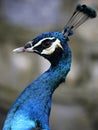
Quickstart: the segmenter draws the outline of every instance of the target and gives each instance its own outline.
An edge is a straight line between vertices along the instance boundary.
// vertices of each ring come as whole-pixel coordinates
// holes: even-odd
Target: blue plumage
[[[68,36],[73,34],[73,29],[75,26],[73,28],[72,24],[73,22],[68,21],[70,22],[64,27],[64,31],[62,33],[60,32],[47,32],[40,35],[31,41],[29,41],[25,46],[14,50],[16,52],[34,52],[42,56],[47,59],[51,62],[51,64],[50,68],[39,77],[26,88],[20,95],[12,106],[9,112],[8,113],[3,129],[4,130],[50,130],[49,123],[49,118],[51,107],[51,103],[52,95],[54,91],[59,85],[61,83],[65,80],[66,76],[70,69],[71,63],[71,50],[68,45],[67,43],[68,39]],[[74,15],[72,18],[72,20],[74,16],[74,20],[76,18]],[[69,26],[69,23],[70,23],[71,26]]]
[[[35,128],[37,127],[36,120],[39,120],[41,123],[41,128],[44,129],[48,130],[49,128],[49,126],[47,125],[49,121],[49,117],[51,108],[51,97],[53,92],[61,82],[63,82],[70,68],[71,60],[71,52],[66,42],[66,37],[61,33],[58,32],[54,33],[45,33],[46,38],[48,34],[50,38],[51,36],[56,37],[58,36],[58,34],[64,44],[62,44],[65,51],[60,59],[59,63],[55,66],[51,66],[48,71],[47,71],[43,74],[36,80],[28,86],[18,98],[9,112],[7,119],[5,123],[6,124],[4,128],[4,130],[10,130],[11,127],[12,129],[13,130],[31,130],[31,128]],[[37,39],[33,39],[38,42],[44,35],[44,34],[42,34]],[[20,123],[21,125],[18,124]]]

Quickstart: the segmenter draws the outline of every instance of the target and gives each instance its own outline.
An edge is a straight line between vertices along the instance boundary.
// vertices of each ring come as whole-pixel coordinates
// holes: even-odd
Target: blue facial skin
[[[9,112],[8,113],[3,129],[4,130],[32,130],[36,128],[38,129],[39,128],[43,130],[50,130],[49,123],[49,119],[51,107],[51,103],[52,95],[54,91],[59,85],[61,83],[65,81],[66,76],[70,69],[71,63],[71,51],[67,43],[68,38],[65,36],[60,32],[47,32],[40,35],[34,39],[31,41],[33,41],[32,43],[33,45],[37,43],[39,41],[44,38],[47,38],[54,37],[59,39],[63,48],[63,51],[61,48],[57,48],[53,54],[49,55],[41,55],[50,61],[51,63],[51,64],[50,68],[34,81],[27,87],[26,88],[20,95],[12,106]]]

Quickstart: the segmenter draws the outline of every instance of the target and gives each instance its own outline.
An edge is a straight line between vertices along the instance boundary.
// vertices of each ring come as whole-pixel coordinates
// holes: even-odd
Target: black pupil
[[[47,48],[51,46],[52,41],[49,39],[47,39],[43,41],[41,45],[43,46],[41,47]]]

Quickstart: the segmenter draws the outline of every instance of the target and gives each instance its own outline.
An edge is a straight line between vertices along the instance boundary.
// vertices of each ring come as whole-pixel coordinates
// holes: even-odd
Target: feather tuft
[[[96,11],[92,8],[88,6],[84,5],[79,5],[81,4],[77,5],[77,6],[71,17],[64,28],[63,32],[62,33],[67,36],[71,36],[72,35],[74,30],[77,28],[87,20],[90,18],[95,18],[97,16]]]

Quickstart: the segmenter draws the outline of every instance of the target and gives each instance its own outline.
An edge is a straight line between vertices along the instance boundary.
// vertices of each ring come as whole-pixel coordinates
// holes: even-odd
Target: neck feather
[[[5,130],[5,128],[10,129],[8,128],[14,127],[12,128],[20,127],[19,123],[20,123],[20,119],[18,119],[18,113],[19,115],[21,110],[21,114],[25,117],[25,116],[27,117],[26,121],[28,124],[29,126],[29,119],[35,120],[39,120],[42,126],[42,128],[49,130],[49,118],[51,107],[51,101],[52,95],[54,91],[59,85],[61,83],[65,80],[67,74],[70,69],[71,63],[71,52],[69,47],[68,49],[67,56],[65,52],[62,55],[57,65],[56,66],[52,66],[51,64],[51,67],[37,79],[26,88],[18,98],[15,103],[14,103],[7,116],[7,118],[5,122],[4,129],[2,130]],[[23,128],[25,127],[23,123],[23,126],[20,126]],[[25,119],[22,120],[25,121]],[[18,126],[17,124],[18,122]],[[12,123],[12,127],[11,125]]]
[[[71,65],[71,51],[69,47],[66,54],[66,52],[63,52],[63,53],[57,65],[53,66],[52,64],[49,69],[44,73],[36,80],[38,84],[38,82],[38,80],[40,85],[41,85],[39,88],[40,92],[42,88],[42,91],[45,89],[50,91],[50,93],[54,93],[53,92],[59,85],[61,83],[65,81],[66,76],[70,69]],[[47,94],[45,90],[44,92]]]

